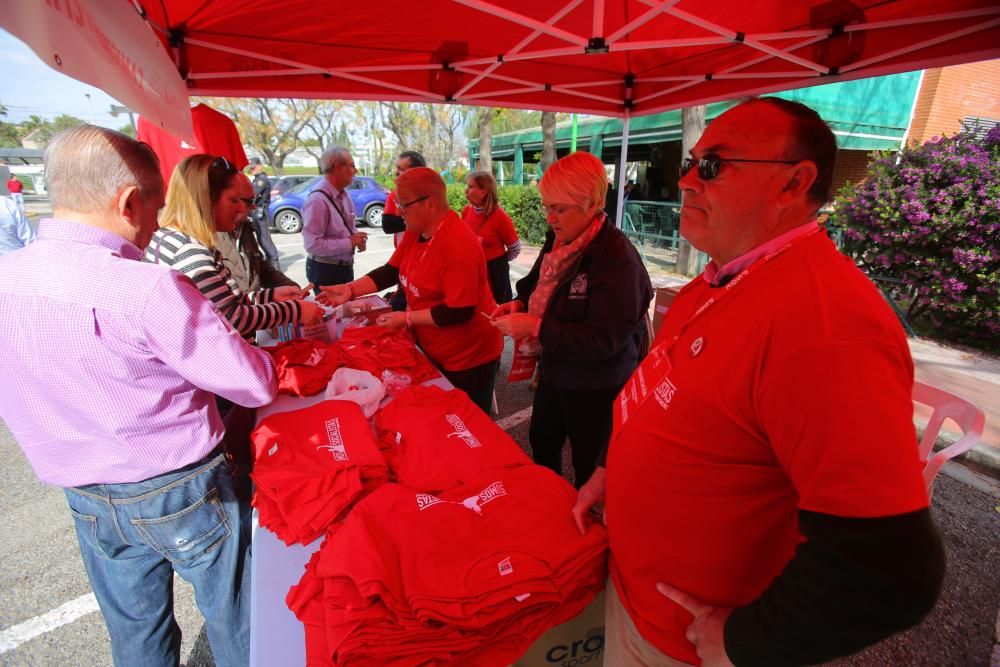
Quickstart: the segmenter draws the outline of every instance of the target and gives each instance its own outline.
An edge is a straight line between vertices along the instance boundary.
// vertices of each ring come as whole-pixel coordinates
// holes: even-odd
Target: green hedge
[[[516,230],[523,243],[540,247],[544,242],[545,234],[548,228],[541,206],[541,199],[536,187],[522,185],[505,185],[498,188],[500,205],[512,219]],[[447,189],[448,202],[451,208],[460,213],[467,203],[464,184],[448,184]]]

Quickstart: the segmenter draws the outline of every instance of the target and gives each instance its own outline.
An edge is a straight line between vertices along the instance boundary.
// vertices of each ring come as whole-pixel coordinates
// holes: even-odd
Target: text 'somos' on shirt
[[[501,428],[471,401],[465,392],[458,390],[447,391],[437,387],[411,386],[376,414],[376,428],[381,446],[397,481],[409,487],[429,491],[452,488],[489,470],[531,464],[530,460],[517,443]]]
[[[577,494],[567,482],[543,467],[530,465],[485,474],[458,488],[437,494],[420,493],[393,483],[382,487],[357,505],[336,535],[328,539],[310,564],[301,583],[289,592],[288,605],[306,624],[307,644],[313,651],[330,656],[336,664],[366,665],[419,664],[498,665],[515,661],[545,630],[578,614],[604,586],[606,531],[598,525],[581,537],[570,515]],[[324,626],[326,647],[317,630]]]
[[[407,231],[388,263],[399,270],[399,281],[406,294],[409,310],[417,311],[444,304],[452,308],[474,307],[478,313],[491,314],[496,306],[488,281],[485,256],[479,240],[454,212],[449,211],[430,240],[421,242],[417,231]],[[446,327],[414,325],[413,330],[419,345],[433,361],[448,371],[465,370],[488,363],[500,357],[503,346],[502,336],[486,317],[476,313],[468,322]]]
[[[256,485],[254,504],[259,511],[261,525],[273,530],[286,544],[311,542],[341,518],[364,493],[387,481],[385,462],[378,449],[369,424],[356,402],[330,400],[299,410],[274,414],[262,420],[251,435],[255,464],[252,477]]]

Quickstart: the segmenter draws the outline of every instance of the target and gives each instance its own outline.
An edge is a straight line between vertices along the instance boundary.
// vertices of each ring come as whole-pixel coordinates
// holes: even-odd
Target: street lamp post
[[[130,108],[125,106],[112,104],[110,107],[110,114],[112,117],[116,117],[121,113],[127,113],[132,127],[133,131],[137,132],[137,126],[134,117],[134,113]]]

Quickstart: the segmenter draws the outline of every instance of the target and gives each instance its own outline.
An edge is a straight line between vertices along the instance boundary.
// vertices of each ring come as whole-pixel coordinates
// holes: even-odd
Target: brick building
[[[980,119],[982,125],[1000,123],[1000,59],[954,66],[925,70],[921,81],[908,136],[908,142],[920,144],[935,136],[950,135],[962,129],[963,123],[971,124],[972,119]]]

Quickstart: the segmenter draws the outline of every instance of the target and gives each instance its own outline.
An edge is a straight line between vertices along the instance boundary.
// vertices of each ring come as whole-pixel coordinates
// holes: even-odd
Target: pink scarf
[[[528,313],[542,318],[556,289],[564,279],[567,272],[575,263],[599,232],[604,223],[606,216],[603,212],[594,218],[590,225],[574,239],[563,244],[554,243],[552,249],[543,257],[537,284],[529,300]],[[524,353],[536,348],[541,350],[537,338],[532,337],[525,340],[521,348]]]

